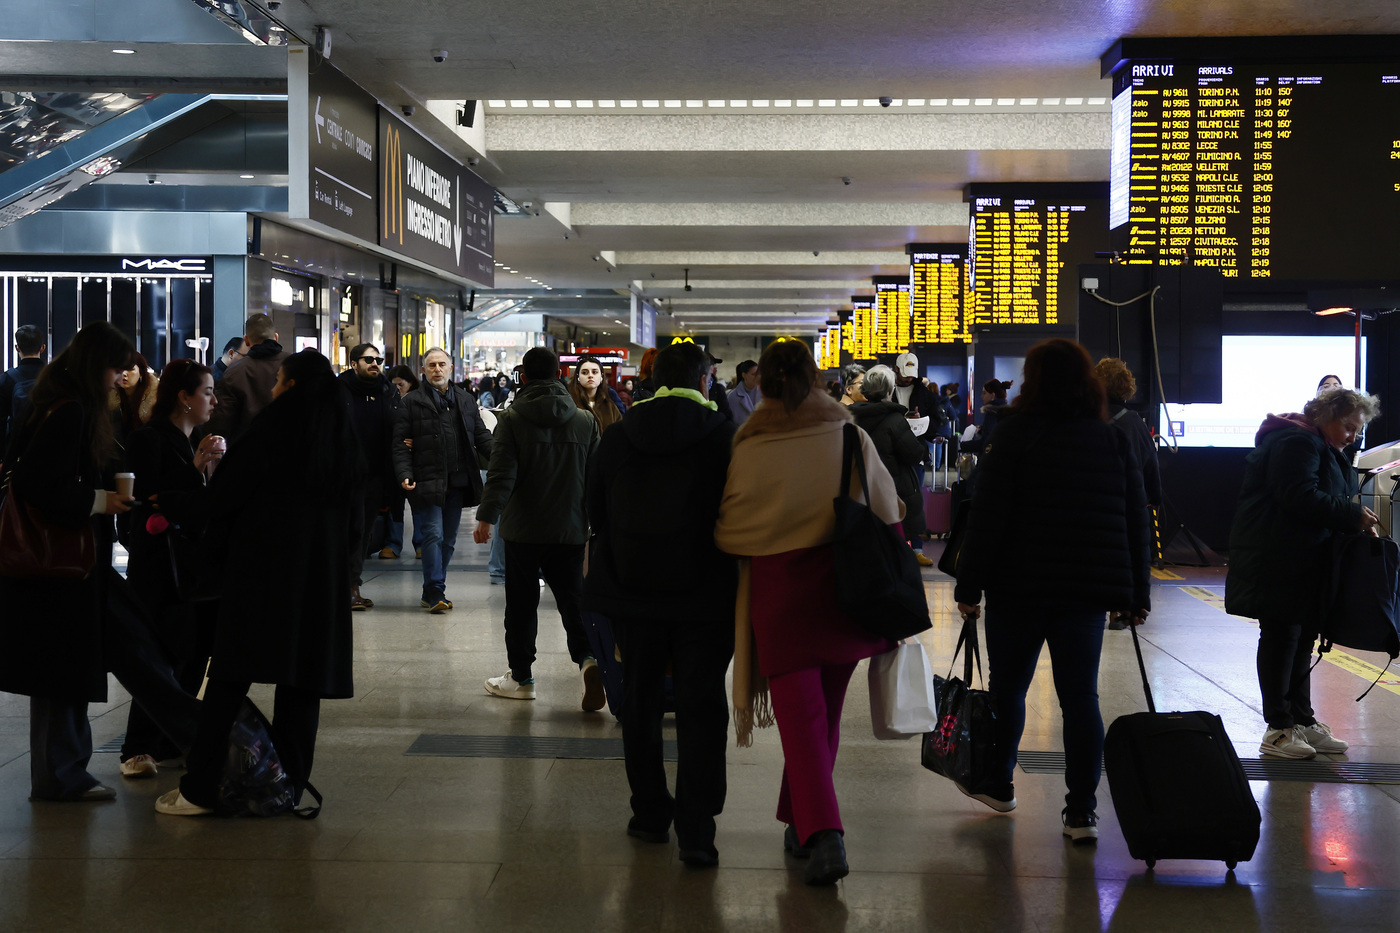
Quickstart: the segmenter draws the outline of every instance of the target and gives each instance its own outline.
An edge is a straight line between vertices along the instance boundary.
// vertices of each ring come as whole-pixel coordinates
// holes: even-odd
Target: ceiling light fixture
[[[774,107],[791,107],[794,102],[790,99],[779,99],[774,101]]]
[[[680,100],[673,99],[669,100],[665,100],[663,105],[667,108],[676,109],[682,107],[682,103]]]
[[[907,103],[910,106],[920,106],[920,107],[925,105],[925,99],[908,99]]]
[[[800,108],[805,107],[809,108],[814,105],[814,101],[810,99],[799,99],[795,101],[795,105]]]
[[[576,107],[582,109],[592,109],[595,103],[591,100],[578,100],[574,102]]]
[[[974,100],[975,106],[991,106],[993,103],[993,99],[989,98],[979,98]]]
[[[769,107],[771,101],[767,100],[751,100],[751,106],[758,108],[764,108]]]
[[[253,179],[255,176],[252,174],[240,174],[240,179]]]
[[[534,99],[531,103],[532,106],[536,108],[550,108],[550,101],[546,99]]]
[[[704,104],[704,100],[695,100],[687,99],[685,102],[685,107],[690,108],[703,108]]]
[[[644,108],[658,108],[662,105],[659,99],[651,99],[649,100],[645,99],[640,102]]]
[[[1061,102],[1060,98],[1047,98],[1042,101],[1043,104],[1048,105],[1055,106],[1060,104]]]
[[[616,100],[599,99],[598,104],[599,108],[616,108]]]
[[[512,99],[509,103],[510,107],[515,108],[527,108],[529,104],[528,100],[518,99]]]
[[[742,108],[747,106],[747,100],[729,100],[729,106],[737,108]]]
[[[1023,106],[1032,106],[1038,103],[1038,98],[1021,98],[1019,103]]]
[[[1013,98],[1000,98],[995,101],[998,106],[1008,106],[1015,105],[1017,99]]]
[[[135,55],[137,50],[128,48],[117,48],[112,50],[112,54],[127,55]]]
[[[625,108],[636,108],[638,105],[636,100],[623,99],[619,103],[620,107]]]
[[[838,102],[834,99],[819,99],[816,104],[821,107],[835,107]]]
[[[1083,105],[1084,101],[1082,97],[1070,97],[1065,99],[1065,105],[1072,106],[1078,106]]]
[[[939,107],[948,105],[948,99],[928,99],[929,106],[935,106]],[[963,104],[967,103],[964,99]]]
[[[845,107],[854,107],[859,106],[859,99],[841,99],[840,106]]]
[[[573,104],[571,100],[565,100],[555,99],[554,104],[555,108],[562,109],[572,108]]]
[[[707,101],[707,106],[715,108],[721,108],[725,107],[726,103],[724,100],[711,99]]]
[[[1088,105],[1100,106],[1107,103],[1107,99],[1103,97],[1088,98]]]
[[[861,100],[861,106],[872,107],[876,107],[880,106],[880,102],[878,98],[870,98]]]
[[[504,100],[488,100],[487,105],[492,108],[505,108],[508,103]]]

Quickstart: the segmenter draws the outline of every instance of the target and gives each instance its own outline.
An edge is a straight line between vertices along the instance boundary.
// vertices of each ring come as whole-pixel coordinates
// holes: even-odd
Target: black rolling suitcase
[[[1261,815],[1239,760],[1219,716],[1203,711],[1156,713],[1135,626],[1130,626],[1149,711],[1121,716],[1112,723],[1105,738],[1104,761],[1114,808],[1132,858],[1144,860],[1150,870],[1158,859],[1223,860],[1232,871],[1238,862],[1251,860],[1260,836]]]

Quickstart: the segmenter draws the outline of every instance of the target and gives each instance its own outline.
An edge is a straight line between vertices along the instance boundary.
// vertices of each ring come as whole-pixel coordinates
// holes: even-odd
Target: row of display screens
[[[976,327],[1074,324],[1077,265],[1109,250],[1131,263],[1185,263],[1218,268],[1225,278],[1344,284],[1378,283],[1394,279],[1394,256],[1400,243],[1400,63],[1341,62],[1282,65],[1196,59],[1123,60],[1114,73],[1109,185],[969,185],[969,243],[912,253],[908,285],[877,286],[874,307],[854,306],[838,343],[850,358],[868,360],[915,345],[966,342]]]

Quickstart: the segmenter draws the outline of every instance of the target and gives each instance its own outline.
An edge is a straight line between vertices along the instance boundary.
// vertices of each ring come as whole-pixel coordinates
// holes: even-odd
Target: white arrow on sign
[[[315,111],[315,120],[318,144],[322,143],[321,134],[321,127],[326,123],[325,119],[320,112],[322,97],[318,95]]]
[[[460,256],[462,241],[462,227],[460,223],[460,206],[461,184],[459,175],[456,179],[456,192],[457,196],[454,200],[456,211],[456,220],[454,230],[454,242],[455,262],[460,267]]]

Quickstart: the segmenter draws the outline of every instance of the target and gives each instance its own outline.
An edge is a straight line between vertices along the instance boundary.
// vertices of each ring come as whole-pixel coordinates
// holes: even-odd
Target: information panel
[[[839,369],[841,362],[841,326],[837,324],[829,327],[821,333],[819,345],[819,368],[825,370]]]
[[[381,181],[381,219],[378,240],[381,246],[491,287],[494,283],[493,243],[494,239],[494,191],[491,185],[447,155],[386,109],[380,108],[379,117],[382,176]]]
[[[876,296],[852,296],[852,315],[850,340],[848,348],[854,360],[861,361],[875,360],[877,336],[876,323]]]
[[[909,248],[910,258],[910,302],[911,318],[910,341],[916,344],[941,344],[970,342],[971,334],[967,326],[964,297],[968,244],[911,244]]]
[[[377,104],[376,99],[325,61],[308,74],[308,218],[370,242],[376,241],[377,203]]]
[[[1125,62],[1114,76],[1111,165],[1113,246],[1134,262],[1190,262],[1217,267],[1225,277],[1300,280],[1361,280],[1393,277],[1400,230],[1400,63],[1266,64],[1194,59]]]
[[[965,189],[972,211],[969,234],[966,315],[969,325],[1072,325],[1076,318],[1076,266],[1108,248],[1108,186],[1103,184],[1026,184],[971,184]]]
[[[910,283],[908,277],[876,276],[871,279],[876,291],[876,319],[875,352],[879,354],[898,354],[908,350],[910,342]]]

